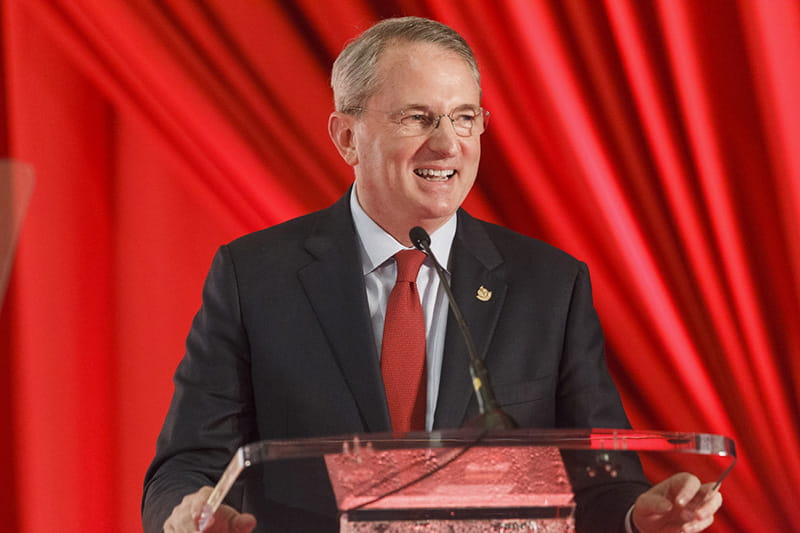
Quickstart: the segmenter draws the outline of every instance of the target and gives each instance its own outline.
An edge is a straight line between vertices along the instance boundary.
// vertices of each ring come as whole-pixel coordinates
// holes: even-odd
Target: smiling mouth
[[[446,181],[455,175],[456,171],[453,169],[442,170],[438,169],[429,169],[422,168],[413,170],[415,174],[429,181],[434,181],[441,182]]]

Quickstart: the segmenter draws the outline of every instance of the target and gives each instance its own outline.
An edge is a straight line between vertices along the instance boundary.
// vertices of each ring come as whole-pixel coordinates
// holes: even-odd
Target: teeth
[[[443,170],[435,169],[415,169],[414,172],[418,175],[429,180],[434,181],[444,181],[452,177],[455,173],[454,169]]]

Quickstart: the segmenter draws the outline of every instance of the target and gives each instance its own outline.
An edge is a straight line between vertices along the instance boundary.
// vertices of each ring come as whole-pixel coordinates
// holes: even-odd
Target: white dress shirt
[[[394,254],[406,248],[374,222],[363,210],[357,200],[355,187],[353,187],[350,199],[350,207],[360,246],[360,256],[365,283],[371,321],[377,352],[380,356],[386,307],[390,293],[396,281],[397,271]],[[448,303],[445,291],[440,286],[440,281],[430,258],[426,258],[419,272],[416,282],[425,319],[426,333],[427,393],[426,418],[426,430],[432,430],[438,394],[448,313]],[[458,220],[454,214],[444,225],[431,234],[431,249],[441,264],[446,268]]]

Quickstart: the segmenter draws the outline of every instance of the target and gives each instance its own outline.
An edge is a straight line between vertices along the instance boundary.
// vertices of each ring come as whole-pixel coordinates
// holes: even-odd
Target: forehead
[[[381,55],[377,64],[378,89],[370,99],[372,103],[378,102],[395,107],[409,104],[450,105],[479,104],[480,90],[472,71],[466,60],[455,52],[432,43],[396,43],[388,46]]]

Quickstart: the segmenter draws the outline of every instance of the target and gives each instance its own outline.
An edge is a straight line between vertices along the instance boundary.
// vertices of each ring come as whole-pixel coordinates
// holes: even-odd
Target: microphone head
[[[410,230],[409,235],[411,241],[414,246],[421,251],[425,252],[430,245],[431,239],[427,232],[423,228],[416,226]]]

